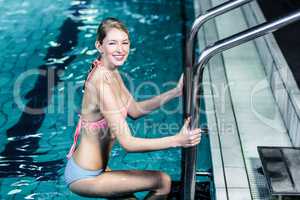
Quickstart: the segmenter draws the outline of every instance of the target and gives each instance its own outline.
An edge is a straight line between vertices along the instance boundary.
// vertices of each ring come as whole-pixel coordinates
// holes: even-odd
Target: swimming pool
[[[82,85],[92,60],[98,55],[94,49],[95,32],[99,22],[105,17],[112,16],[117,17],[128,25],[132,42],[131,51],[128,61],[120,70],[130,90],[137,99],[144,99],[155,94],[166,90],[176,83],[182,70],[182,2],[178,0],[145,0],[141,1],[133,0],[127,1],[117,0],[113,1],[103,0],[96,1],[82,0],[78,1],[56,0],[37,1],[33,0],[22,0],[8,1],[0,0],[0,41],[0,91],[1,95],[0,124],[0,177],[1,199],[85,199],[73,194],[67,190],[62,178],[63,170],[66,161],[65,157],[68,150],[71,145],[81,101],[82,91]],[[180,149],[174,149],[143,154],[137,153],[128,154],[117,144],[113,150],[110,165],[111,169],[148,169],[161,170],[170,174],[173,180],[180,180]],[[129,124],[134,134],[143,137],[155,137],[177,132],[181,125],[181,101],[174,100],[159,110],[136,121],[128,119]],[[185,1],[189,12],[193,13],[191,0]],[[187,19],[192,19],[192,13]]]

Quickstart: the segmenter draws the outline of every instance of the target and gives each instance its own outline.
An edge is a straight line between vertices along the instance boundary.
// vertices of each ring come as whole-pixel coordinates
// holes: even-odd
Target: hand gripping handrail
[[[206,11],[206,12],[196,18],[194,22],[188,39],[186,44],[185,51],[185,66],[186,66],[184,74],[185,74],[184,85],[184,109],[185,115],[184,113],[184,118],[191,115],[193,108],[191,107],[192,87],[192,82],[194,75],[193,76],[194,54],[194,41],[198,31],[202,26],[205,22],[215,17],[225,13],[241,6],[252,1],[253,0],[235,0],[226,2]],[[182,175],[183,189],[181,194],[183,199],[187,200],[194,199],[195,191],[196,157],[196,147],[192,147],[194,148],[183,149],[183,156]],[[190,122],[193,123],[193,117]]]
[[[191,91],[193,92],[190,98],[192,101],[189,105],[192,112],[191,114],[193,123],[190,124],[192,129],[199,127],[199,105],[197,104],[199,99],[198,90],[200,83],[202,83],[203,73],[205,65],[209,60],[210,58],[219,53],[237,46],[267,34],[275,31],[287,25],[300,20],[300,9],[298,11],[268,23],[264,23],[260,25],[254,27],[216,42],[214,44],[207,47],[202,51],[199,57],[199,62],[195,65],[193,65],[192,70],[196,70],[196,74],[194,78],[189,80],[193,82],[188,85],[192,85]],[[193,197],[185,199],[193,199],[194,195]],[[191,192],[194,193],[194,191]]]

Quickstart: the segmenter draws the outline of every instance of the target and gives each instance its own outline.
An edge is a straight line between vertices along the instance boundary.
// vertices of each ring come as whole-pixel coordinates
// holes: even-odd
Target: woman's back
[[[100,91],[104,80],[109,80],[107,77],[109,72],[102,68],[101,63],[97,59],[93,64],[94,66],[88,75],[85,85],[81,111],[80,120],[78,124],[81,126],[76,130],[77,134],[80,134],[80,143],[77,148],[73,155],[75,161],[83,168],[93,170],[106,168],[109,157],[110,152],[113,146],[114,138],[109,130],[108,125],[102,114],[102,110],[99,105],[100,105],[99,100]]]

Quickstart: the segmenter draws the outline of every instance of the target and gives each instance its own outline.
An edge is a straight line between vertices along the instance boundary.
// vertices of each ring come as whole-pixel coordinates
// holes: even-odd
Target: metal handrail
[[[194,108],[191,116],[194,122],[190,125],[192,129],[199,127],[199,114],[198,110],[200,106],[197,104],[199,96],[197,94],[199,86],[199,83],[202,83],[204,69],[206,64],[210,58],[217,54],[252,40],[267,34],[275,31],[287,25],[300,20],[300,9],[298,11],[268,23],[264,23],[260,25],[254,27],[216,42],[214,44],[207,47],[202,51],[199,57],[199,62],[191,68],[196,70],[196,75],[192,77],[193,83],[188,84],[192,86],[191,91],[193,91],[191,97],[192,101],[190,104],[191,108]]]
[[[233,35],[224,39],[220,40],[209,46],[204,49],[201,53],[199,57],[199,61],[194,67],[197,71],[195,77],[193,81],[193,89],[197,90],[199,83],[202,82],[202,78],[205,64],[209,61],[210,58],[219,53],[237,46],[265,35],[273,32],[287,25],[295,22],[300,20],[300,9],[295,12],[286,16],[280,18],[271,22],[267,22],[256,26],[249,29]],[[197,96],[193,95],[192,105],[196,106]]]
[[[252,1],[253,0],[234,0],[236,1],[231,1],[225,2],[215,7],[208,10],[204,13],[198,16],[193,23],[189,37],[187,42],[185,56],[186,54],[185,65],[187,67],[191,67],[193,66],[194,58],[194,41],[199,29],[202,27],[205,22],[213,18],[223,14],[234,9],[239,7]]]
[[[194,75],[193,76],[194,54],[194,41],[197,34],[199,30],[203,25],[207,21],[215,17],[225,13],[241,6],[252,1],[253,0],[236,0],[234,1],[229,1],[221,4],[213,8],[208,10],[204,13],[196,18],[192,26],[190,34],[186,44],[185,53],[185,66],[186,66],[184,74],[185,79],[184,82],[184,112],[184,119],[192,114],[192,111],[195,110],[191,105],[192,101],[192,82]],[[194,199],[195,191],[196,159],[197,151],[196,147],[191,147],[193,148],[183,149],[183,163],[182,178],[183,186],[182,195],[182,199],[188,200],[190,199]],[[190,123],[194,123],[193,117]]]

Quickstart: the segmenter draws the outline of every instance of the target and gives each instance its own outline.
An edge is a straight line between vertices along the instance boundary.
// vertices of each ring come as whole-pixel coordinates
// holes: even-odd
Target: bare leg
[[[120,197],[107,198],[110,200],[137,200],[137,199],[134,194],[129,194],[131,195],[118,196]]]
[[[140,191],[151,191],[151,194],[148,199],[162,199],[154,197],[166,196],[170,191],[171,183],[171,179],[167,174],[157,171],[143,171],[129,170],[127,171],[115,171],[105,172],[100,175],[96,177],[83,179],[76,181],[70,185],[71,191],[82,196],[93,197],[117,197]]]
[[[165,195],[158,195],[152,192],[149,192],[147,196],[146,196],[144,200],[166,200],[168,195],[167,194]]]

